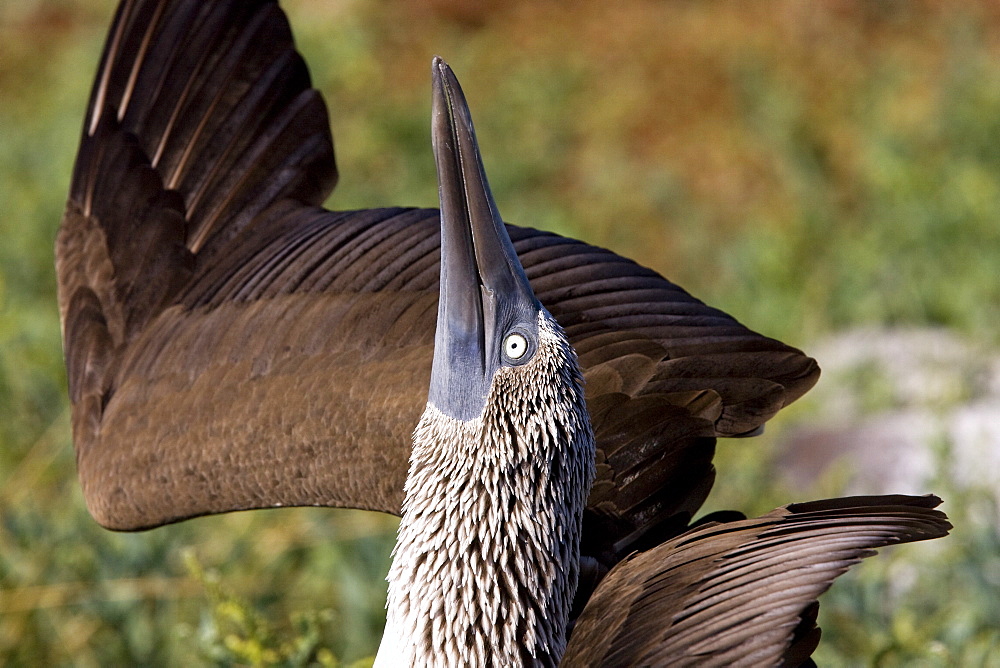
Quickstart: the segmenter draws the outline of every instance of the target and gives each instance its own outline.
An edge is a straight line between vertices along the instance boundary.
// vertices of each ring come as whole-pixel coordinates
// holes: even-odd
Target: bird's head
[[[464,422],[499,412],[509,416],[542,411],[560,406],[585,412],[576,357],[561,328],[534,295],[500,215],[487,182],[467,102],[453,71],[438,57],[433,62],[433,102],[432,133],[438,176],[441,211],[441,263],[440,296],[429,402],[443,415]]]

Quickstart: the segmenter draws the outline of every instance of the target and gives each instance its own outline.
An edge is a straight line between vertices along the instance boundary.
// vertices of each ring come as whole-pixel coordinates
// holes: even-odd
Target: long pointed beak
[[[445,62],[436,56],[432,64],[433,84],[432,137],[438,176],[441,211],[441,273],[438,317],[429,401],[443,412],[457,419],[468,420],[481,415],[493,375],[504,361],[503,342],[511,331],[527,329],[529,348],[537,332],[537,317],[540,309],[496,206],[486,178],[468,106],[457,78]]]

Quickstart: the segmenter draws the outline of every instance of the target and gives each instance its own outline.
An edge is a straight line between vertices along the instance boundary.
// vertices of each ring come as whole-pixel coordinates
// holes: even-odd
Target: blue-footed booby
[[[331,212],[320,207],[338,178],[327,115],[276,1],[123,0],[111,28],[91,95],[56,252],[60,305],[79,474],[88,508],[99,523],[115,530],[143,529],[210,513],[294,505],[354,507],[403,515],[390,580],[388,627],[379,660],[446,665],[793,665],[806,663],[818,640],[815,600],[845,568],[882,545],[942,536],[950,528],[934,497],[858,497],[790,505],[754,519],[723,513],[692,521],[712,486],[715,438],[749,435],[815,384],[819,367],[801,351],[753,332],[650,270],[607,250],[553,234],[503,223],[488,189],[466,103],[450,70],[435,60],[434,136],[442,210],[394,208]]]

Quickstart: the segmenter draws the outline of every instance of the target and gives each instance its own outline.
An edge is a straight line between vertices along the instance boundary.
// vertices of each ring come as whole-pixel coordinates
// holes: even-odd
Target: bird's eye
[[[508,335],[504,341],[504,352],[507,357],[512,360],[519,360],[525,355],[528,349],[528,343],[526,339],[522,334],[514,332]]]

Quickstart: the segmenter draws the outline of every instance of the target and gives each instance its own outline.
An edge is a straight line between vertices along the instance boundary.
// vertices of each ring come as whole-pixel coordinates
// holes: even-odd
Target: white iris
[[[514,360],[520,359],[527,351],[528,346],[525,337],[518,333],[511,333],[506,338],[504,342],[504,350],[507,357]]]

